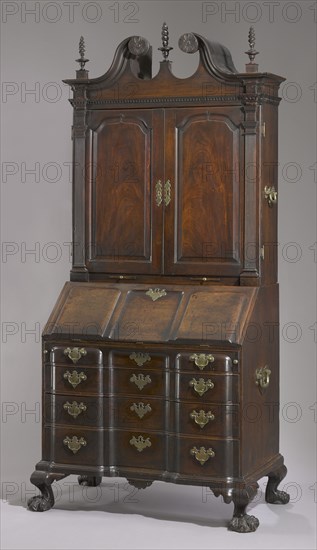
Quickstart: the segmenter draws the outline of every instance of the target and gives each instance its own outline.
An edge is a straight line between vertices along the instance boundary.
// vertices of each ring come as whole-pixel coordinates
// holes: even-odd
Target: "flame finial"
[[[76,60],[80,65],[80,70],[85,70],[85,64],[90,60],[86,58],[85,57],[85,44],[83,36],[80,37],[79,46],[79,50],[80,58]]]
[[[161,34],[162,40],[162,47],[158,48],[162,53],[165,62],[166,61],[167,61],[169,54],[170,50],[174,49],[168,45],[169,43],[169,33],[167,24],[164,22],[162,26],[162,30]]]
[[[249,62],[246,66],[246,71],[249,72],[257,72],[258,68],[258,64],[254,63],[255,56],[259,53],[255,48],[255,32],[254,27],[251,26],[249,30],[248,37],[249,50],[245,52],[249,57]]]

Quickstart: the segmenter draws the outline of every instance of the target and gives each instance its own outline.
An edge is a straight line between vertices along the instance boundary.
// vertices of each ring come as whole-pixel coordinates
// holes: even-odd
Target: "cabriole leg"
[[[287,473],[287,469],[285,465],[281,465],[278,469],[273,471],[268,474],[268,481],[266,489],[265,499],[267,503],[274,504],[285,504],[289,502],[290,498],[289,494],[284,491],[278,490],[277,488],[280,482],[283,480]]]
[[[65,475],[61,475],[59,474],[55,475],[49,472],[39,470],[35,470],[31,476],[30,481],[40,490],[42,494],[33,497],[28,500],[27,506],[30,511],[37,512],[43,512],[48,510],[53,507],[55,502],[53,492],[51,486],[52,482],[58,479],[65,477]]]

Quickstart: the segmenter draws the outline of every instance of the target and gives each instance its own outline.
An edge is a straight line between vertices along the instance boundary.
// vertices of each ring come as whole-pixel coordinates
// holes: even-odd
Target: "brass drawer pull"
[[[134,352],[129,355],[129,357],[130,359],[135,361],[139,367],[142,367],[145,362],[150,361],[151,361],[151,356],[147,353],[137,352],[139,353]]]
[[[190,454],[195,457],[198,462],[202,465],[204,465],[206,461],[207,461],[215,456],[215,453],[212,448],[208,448],[207,451],[203,446],[198,449],[195,445],[190,451]]]
[[[67,411],[69,415],[75,418],[83,412],[87,410],[87,406],[82,402],[78,404],[76,400],[71,403],[68,402],[64,403],[63,408]]]
[[[277,196],[278,194],[274,186],[270,187],[269,186],[265,186],[264,189],[264,196],[268,203],[268,206],[271,207],[277,202]]]
[[[142,435],[140,435],[136,438],[134,435],[131,439],[130,442],[129,442],[131,446],[135,446],[138,452],[142,452],[146,447],[151,447],[151,445],[152,445],[149,437],[145,439],[144,439]]]
[[[135,384],[138,388],[141,391],[146,385],[151,383],[152,381],[149,375],[140,374],[136,375],[135,372],[130,378],[130,382]]]
[[[87,352],[85,348],[81,348],[75,347],[74,348],[66,347],[68,348],[64,349],[64,355],[68,356],[72,361],[75,364],[80,360],[82,356],[86,356],[87,354]]]
[[[71,439],[69,436],[66,436],[63,441],[64,445],[66,445],[68,448],[70,450],[75,454],[80,450],[82,446],[86,446],[87,444],[86,440],[82,437],[81,436],[78,440],[77,436],[73,436]]]
[[[212,414],[210,410],[206,413],[202,408],[198,413],[195,409],[190,414],[190,419],[194,419],[195,423],[199,425],[201,429],[205,427],[209,422],[209,421],[213,421],[215,418],[214,414]]]
[[[130,408],[130,409],[133,413],[133,410],[141,420],[147,413],[152,411],[150,404],[146,404],[146,405],[142,402],[137,403],[139,404],[133,403],[133,404]]]
[[[214,384],[210,379],[206,380],[202,379],[204,378],[199,378],[198,382],[194,377],[189,383],[189,386],[194,388],[194,390],[199,396],[203,396],[209,389],[213,389],[214,388]]]
[[[195,365],[201,370],[202,370],[210,363],[214,362],[214,356],[210,354],[206,355],[207,354],[193,354],[189,357],[190,361],[194,361]]]
[[[63,376],[73,387],[74,388],[76,388],[82,381],[86,381],[87,380],[87,376],[82,372],[79,373],[75,370],[73,370],[71,374],[68,370],[65,372]]]
[[[255,375],[255,381],[256,385],[258,385],[261,393],[265,390],[266,390],[269,385],[270,381],[271,370],[269,369],[267,365],[256,370]]]

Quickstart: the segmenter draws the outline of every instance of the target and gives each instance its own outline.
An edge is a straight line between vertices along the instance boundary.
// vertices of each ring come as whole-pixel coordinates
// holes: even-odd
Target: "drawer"
[[[108,433],[100,429],[75,428],[72,426],[63,427],[45,426],[43,432],[44,441],[43,456],[43,460],[53,461],[57,463],[67,464],[95,466],[101,466],[105,464],[104,449],[108,442]],[[107,441],[105,444],[105,438]]]
[[[209,439],[202,437],[184,437],[175,438],[175,459],[176,471],[181,474],[186,474],[195,476],[230,477],[239,475],[239,444],[237,440],[229,440]]]
[[[120,428],[124,428],[128,427],[140,429],[151,429],[160,431],[164,430],[164,425],[166,401],[160,400],[162,399],[144,398],[139,396],[136,398],[117,398],[114,403],[113,416],[114,426]]]
[[[76,367],[84,365],[102,365],[103,361],[103,355],[102,351],[96,348],[86,347],[79,344],[76,346],[74,346],[74,342],[68,345],[66,344],[62,346],[55,346],[50,349],[46,348],[49,353],[46,358],[52,363],[63,365],[72,366]]]
[[[177,373],[176,376],[176,398],[200,402],[203,403],[237,403],[239,394],[238,389],[239,375],[225,374],[216,374],[210,373],[210,375]]]
[[[51,394],[45,394],[44,403],[44,413],[45,423],[63,424],[75,426],[85,426],[100,427],[108,425],[109,413],[109,398],[88,397],[84,397],[76,394],[63,396]]]
[[[225,353],[214,353],[210,351],[194,351],[191,353],[181,353],[176,356],[175,361],[175,366],[177,370],[188,370],[199,373],[206,372],[238,372],[238,356],[236,352],[233,352],[229,354]]]
[[[161,396],[165,395],[165,389],[169,375],[168,371],[163,370],[137,369],[118,369],[113,369],[113,383],[114,393],[119,394],[130,395],[128,394],[139,396],[143,398],[145,395],[152,396]]]
[[[195,402],[191,403],[175,403],[176,423],[176,430],[183,434],[192,434],[196,436],[211,437],[215,436],[220,437],[237,437],[239,430],[239,420],[238,413],[239,409],[238,405],[203,404],[200,402]]]
[[[108,369],[103,368],[74,366],[66,367],[45,364],[44,387],[47,392],[65,393],[70,395],[75,394],[81,395],[90,394],[94,394],[98,395],[108,392],[109,380]]]
[[[108,360],[110,365],[114,367],[130,367],[133,369],[140,368],[161,369],[168,368],[169,362],[169,357],[163,354],[154,353],[150,351],[145,351],[131,350],[129,351],[112,351],[109,355]]]
[[[146,431],[114,431],[115,447],[115,466],[123,466],[131,468],[142,468],[160,470],[165,470],[166,443],[167,439],[163,434]]]

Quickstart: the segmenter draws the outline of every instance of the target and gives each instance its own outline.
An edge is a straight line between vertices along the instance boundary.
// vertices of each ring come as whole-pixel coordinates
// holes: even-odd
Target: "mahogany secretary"
[[[167,25],[162,25],[162,60],[158,75],[151,77],[151,45],[142,37],[129,37],[118,46],[111,68],[100,78],[88,79],[83,38],[80,42],[80,66],[75,79],[65,81],[74,91],[73,146],[73,262],[70,281],[65,284],[43,333],[43,410],[42,457],[30,479],[42,492],[28,501],[29,510],[44,511],[55,505],[51,483],[71,474],[79,474],[79,484],[99,485],[103,476],[124,476],[135,488],[147,488],[154,480],[210,487],[215,495],[235,504],[229,529],[240,532],[255,531],[260,522],[245,509],[256,493],[259,479],[268,475],[266,502],[285,505],[290,496],[277,488],[287,472],[279,448],[279,423],[276,407],[279,401],[279,293],[277,279],[277,179],[271,168],[277,160],[279,86],[284,79],[273,74],[258,72],[253,28],[249,34],[249,59],[245,73],[236,72],[229,50],[194,33],[184,34],[178,44],[185,53],[199,53],[199,64],[195,74],[182,80],[173,76]]]

